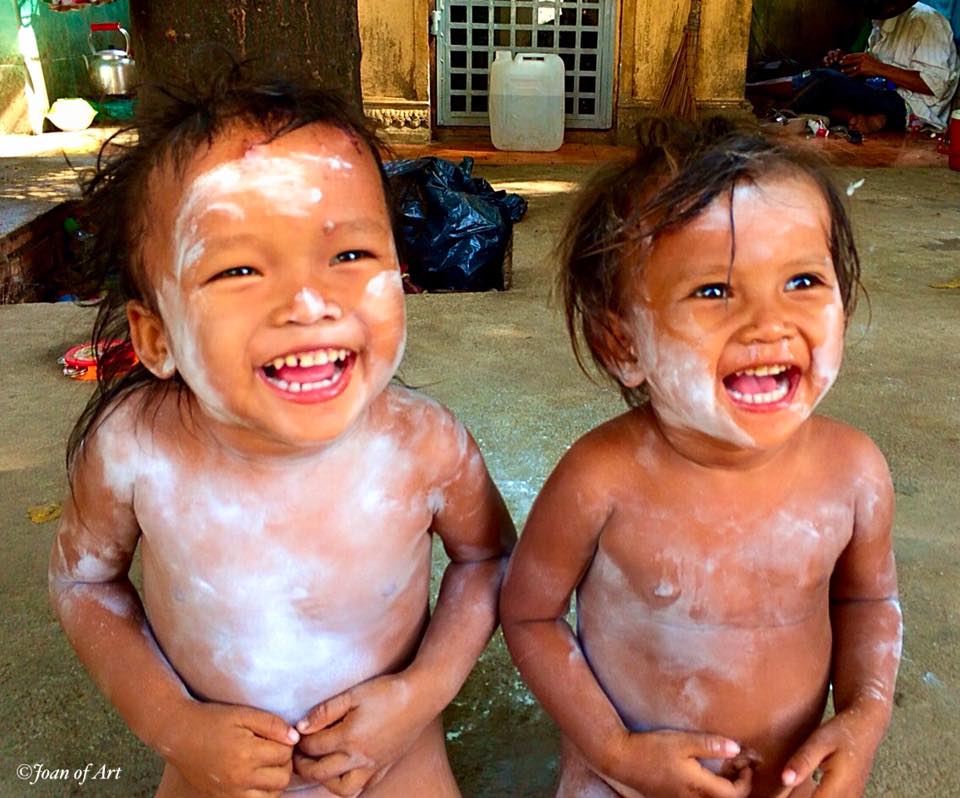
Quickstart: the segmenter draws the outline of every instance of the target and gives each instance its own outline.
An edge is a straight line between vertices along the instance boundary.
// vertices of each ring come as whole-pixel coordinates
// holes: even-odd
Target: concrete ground
[[[844,372],[821,410],[866,430],[887,455],[895,478],[898,504],[895,535],[907,635],[892,727],[878,757],[868,797],[960,798],[960,547],[960,390],[960,291],[935,290],[930,285],[960,276],[960,175],[939,167],[904,169],[840,168],[834,172],[842,185],[865,178],[853,201],[870,303],[863,302],[849,334]],[[27,508],[58,500],[64,491],[63,441],[91,389],[61,376],[55,359],[69,346],[87,338],[92,310],[65,305],[0,306],[0,509],[3,562],[0,577],[0,796],[148,796],[156,785],[161,764],[127,730],[78,665],[46,604],[45,563],[56,523],[33,523]],[[581,163],[498,164],[491,159],[476,170],[498,186],[527,196],[530,212],[515,231],[514,288],[506,293],[409,297],[409,342],[401,376],[447,404],[472,429],[519,525],[550,469],[574,438],[622,409],[615,392],[592,383],[576,370],[559,316],[548,300],[553,264],[550,251],[575,189],[592,168]],[[483,798],[548,796],[557,763],[555,730],[517,677],[498,634],[446,717],[450,755],[465,795]],[[79,784],[72,774],[31,785],[17,779],[18,763],[72,771],[87,764],[123,769],[118,779]]]

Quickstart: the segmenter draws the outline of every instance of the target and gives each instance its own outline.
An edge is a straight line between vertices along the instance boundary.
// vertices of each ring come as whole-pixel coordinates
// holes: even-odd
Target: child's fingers
[[[351,692],[348,690],[313,707],[302,720],[297,723],[296,728],[302,734],[312,734],[342,719],[352,707],[352,701]]]
[[[341,726],[335,726],[331,728],[325,728],[311,734],[304,735],[301,739],[299,746],[299,750],[306,755],[317,758],[337,752],[345,752],[348,748],[344,731]]]
[[[264,740],[260,740],[256,750],[256,756],[258,767],[266,767],[285,766],[289,769],[293,754],[294,748],[287,744],[280,744],[272,741]]]
[[[336,795],[346,798],[357,795],[365,788],[373,775],[373,771],[369,769],[361,768],[352,770],[342,776],[342,777],[325,782],[323,786],[328,790]]]
[[[748,764],[741,769],[737,777],[732,783],[736,791],[737,798],[748,798],[751,792],[752,788],[753,767]]]
[[[300,736],[296,730],[280,717],[264,711],[247,707],[239,710],[239,725],[253,732],[256,736],[288,746],[295,744],[299,741]]]
[[[823,727],[814,733],[788,760],[782,772],[782,782],[784,786],[793,787],[806,781],[829,755],[833,753],[834,747],[827,737],[821,733]]]
[[[294,771],[299,775],[312,781],[323,783],[339,777],[348,772],[352,766],[351,758],[347,754],[338,752],[319,758],[313,758],[297,753],[293,756]]]
[[[735,757],[739,754],[741,749],[739,744],[728,738],[716,735],[691,733],[674,732],[674,734],[681,738],[681,744],[686,755],[700,759],[726,759]]]
[[[693,789],[693,793],[704,798],[746,798],[749,794],[749,786],[746,793],[740,780],[735,783],[713,773],[706,769],[701,767],[699,772],[691,778],[690,785]]]
[[[275,766],[257,768],[254,773],[251,786],[255,789],[265,791],[271,794],[282,792],[288,788],[291,777],[291,769],[288,764],[286,767]]]

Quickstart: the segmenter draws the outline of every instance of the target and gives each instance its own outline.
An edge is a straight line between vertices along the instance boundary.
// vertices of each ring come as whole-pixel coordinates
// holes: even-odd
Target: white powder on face
[[[390,289],[402,292],[403,288],[402,283],[402,278],[400,272],[396,270],[384,270],[377,274],[368,281],[365,291],[366,295],[373,298],[380,298],[384,293]]]
[[[240,194],[257,194],[272,213],[305,218],[323,198],[323,193],[313,182],[316,176],[315,169],[318,164],[330,171],[339,172],[352,169],[352,164],[340,158],[296,151],[285,156],[270,156],[257,146],[241,158],[223,163],[196,177],[181,205],[174,228],[175,259],[174,272],[178,282],[182,279],[184,271],[195,263],[199,256],[196,251],[199,220],[204,214],[216,211],[223,212],[238,220],[245,218],[243,207],[227,198]]]
[[[246,427],[245,422],[227,409],[223,395],[209,379],[210,370],[206,366],[198,345],[201,336],[198,309],[185,306],[178,286],[170,280],[163,280],[157,293],[158,307],[167,332],[169,352],[163,366],[173,364],[192,391],[203,408],[210,416],[222,422]]]
[[[717,395],[717,377],[693,347],[660,331],[650,311],[639,304],[634,310],[636,327],[635,338],[640,344],[639,360],[645,376],[653,407],[660,419],[666,424],[693,431],[745,448],[753,448],[754,440],[735,423],[725,408],[721,407]]]
[[[304,287],[296,294],[295,299],[297,306],[305,310],[306,314],[298,318],[299,323],[313,323],[323,318],[340,318],[340,308],[334,303],[328,303],[320,295],[308,288]]]
[[[826,331],[824,342],[813,349],[811,355],[811,370],[819,392],[811,411],[827,393],[835,381],[839,372],[843,353],[843,338],[845,322],[839,288],[834,288],[834,302],[823,309]]]

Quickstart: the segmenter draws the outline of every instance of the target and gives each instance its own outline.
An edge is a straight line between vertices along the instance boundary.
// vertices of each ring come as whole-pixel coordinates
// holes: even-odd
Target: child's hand
[[[667,731],[628,734],[615,757],[616,765],[604,772],[603,777],[622,794],[628,796],[641,794],[646,798],[748,798],[752,785],[753,768],[749,756],[741,757],[740,746],[732,740],[716,735]],[[733,780],[715,774],[701,764],[700,760],[710,759],[736,760],[736,776]]]
[[[273,798],[286,789],[291,779],[293,747],[299,739],[298,733],[280,717],[254,708],[214,703],[191,701],[183,710],[172,714],[174,744],[161,753],[202,796],[213,798],[240,796],[244,798]]]
[[[433,716],[422,717],[413,698],[413,691],[402,675],[377,677],[350,689],[314,707],[296,726],[302,737],[293,758],[294,771],[303,778],[322,783],[325,788],[339,796],[355,795],[382,778],[389,767],[407,751]]]
[[[872,741],[876,738],[869,732],[876,727],[871,724],[865,732],[863,723],[855,710],[842,712],[815,730],[786,763],[782,776],[783,784],[787,787],[802,785],[819,769],[823,772],[823,777],[815,793],[816,798],[855,798],[862,795],[870,773],[875,747]]]

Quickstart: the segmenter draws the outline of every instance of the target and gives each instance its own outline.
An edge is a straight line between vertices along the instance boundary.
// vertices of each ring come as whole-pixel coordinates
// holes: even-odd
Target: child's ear
[[[158,378],[165,379],[172,377],[175,371],[175,363],[172,351],[169,346],[163,322],[157,314],[150,310],[141,301],[131,300],[126,304],[126,311],[133,347],[143,365]]]
[[[646,379],[646,374],[641,366],[637,350],[636,334],[627,321],[613,311],[608,311],[599,330],[603,354],[603,360],[607,369],[625,388],[638,388]]]

